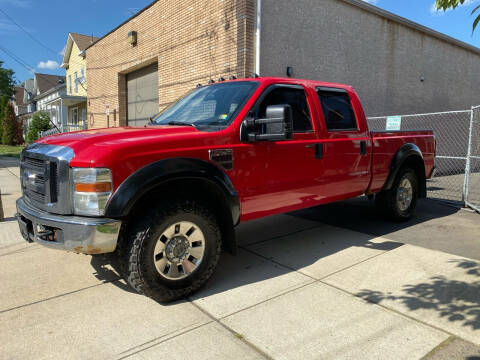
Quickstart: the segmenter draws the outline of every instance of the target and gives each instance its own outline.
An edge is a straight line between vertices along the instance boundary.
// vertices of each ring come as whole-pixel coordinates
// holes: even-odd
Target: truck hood
[[[38,143],[66,146],[71,148],[75,151],[90,145],[101,146],[115,146],[124,143],[130,143],[138,141],[146,141],[151,140],[158,141],[166,138],[195,133],[200,133],[193,127],[185,126],[169,126],[133,127],[121,127],[97,129],[58,134],[39,139]]]
[[[40,139],[37,143],[52,145],[57,145],[69,147],[74,151],[75,155],[72,163],[81,164],[84,166],[92,166],[110,163],[113,159],[120,160],[129,154],[147,151],[149,152],[175,148],[182,145],[184,146],[186,141],[191,140],[200,136],[209,136],[208,132],[200,131],[193,127],[187,126],[167,126],[133,127],[121,127],[97,129],[53,135]]]

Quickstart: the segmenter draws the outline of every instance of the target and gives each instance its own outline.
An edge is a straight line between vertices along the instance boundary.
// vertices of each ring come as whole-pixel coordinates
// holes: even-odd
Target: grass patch
[[[19,158],[21,152],[24,147],[25,146],[14,146],[4,145],[0,145],[0,156],[7,156]]]

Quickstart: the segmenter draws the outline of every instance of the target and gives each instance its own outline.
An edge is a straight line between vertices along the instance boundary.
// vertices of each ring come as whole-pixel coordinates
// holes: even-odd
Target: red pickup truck
[[[241,80],[221,81],[196,88],[156,116],[144,127],[124,127],[89,130],[46,137],[26,148],[21,155],[21,175],[22,197],[17,200],[17,219],[24,238],[52,248],[87,254],[116,252],[126,281],[137,291],[160,301],[169,301],[187,296],[205,284],[217,265],[222,248],[236,253],[235,226],[241,222],[364,195],[373,196],[383,213],[396,220],[409,219],[414,213],[418,197],[426,197],[426,180],[434,171],[435,141],[432,131],[369,132],[362,105],[352,87],[337,84],[295,79],[256,77]]]

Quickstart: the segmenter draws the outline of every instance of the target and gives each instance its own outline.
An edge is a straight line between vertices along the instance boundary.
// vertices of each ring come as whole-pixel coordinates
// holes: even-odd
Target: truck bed
[[[435,140],[433,131],[429,130],[415,130],[413,131],[371,131],[373,149],[372,154],[372,180],[369,188],[369,192],[374,193],[380,191],[386,181],[389,174],[392,158],[401,146],[407,143],[413,143],[420,149],[424,159],[425,165],[426,178],[429,178],[433,170],[435,154]]]

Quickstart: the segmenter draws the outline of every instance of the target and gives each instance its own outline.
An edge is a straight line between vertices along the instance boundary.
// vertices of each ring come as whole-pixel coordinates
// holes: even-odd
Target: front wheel
[[[390,190],[380,192],[376,195],[375,200],[377,206],[382,214],[396,221],[405,221],[411,218],[415,213],[418,197],[418,180],[414,171],[409,168],[404,168],[399,171]]]
[[[189,200],[171,200],[162,203],[161,207],[143,212],[135,217],[127,228],[126,234],[119,248],[123,274],[127,282],[137,291],[161,302],[167,302],[183,298],[197,290],[206,283],[212,274],[218,262],[221,251],[221,239],[219,227],[215,217],[207,207],[195,201]]]

